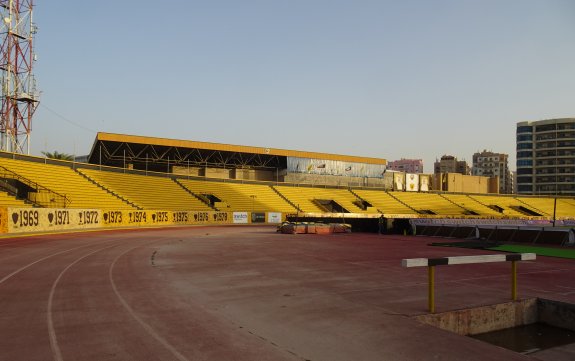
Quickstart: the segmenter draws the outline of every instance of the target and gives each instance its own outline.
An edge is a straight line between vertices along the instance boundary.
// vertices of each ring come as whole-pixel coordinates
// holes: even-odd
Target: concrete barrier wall
[[[420,322],[446,330],[461,335],[472,335],[504,329],[524,325],[531,324],[537,321],[537,299],[533,298],[518,301],[459,310],[436,314],[427,314],[414,317]]]
[[[0,233],[48,232],[52,231],[90,229],[121,227],[146,227],[180,225],[192,225],[211,224],[215,225],[234,224],[248,224],[252,218],[250,212],[187,211],[141,210],[130,210],[108,209],[104,210],[94,209],[22,208],[0,208]],[[270,212],[266,218],[267,223],[280,223],[282,219],[282,213]]]
[[[575,332],[575,305],[557,301],[542,299],[538,299],[538,321],[546,323],[553,326],[567,329]]]

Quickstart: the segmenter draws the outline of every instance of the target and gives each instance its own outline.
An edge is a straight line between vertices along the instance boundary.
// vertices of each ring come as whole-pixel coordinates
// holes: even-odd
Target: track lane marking
[[[84,245],[72,248],[62,251],[48,255],[26,265],[16,270],[4,277],[4,278],[0,279],[0,285],[7,280],[19,273],[36,264],[61,254],[85,247],[91,246],[95,243],[91,243],[89,244],[84,244]],[[101,242],[94,242],[97,243],[103,243]],[[115,240],[113,241],[109,241],[112,242],[117,241]]]
[[[88,253],[77,259],[62,270],[54,282],[50,291],[47,308],[47,321],[50,344],[54,360],[59,361],[63,361],[62,353],[58,344],[56,333],[54,327],[52,312],[53,299],[57,285],[64,274],[73,266],[80,261],[94,254],[104,250],[118,246],[118,244],[114,244],[109,246],[98,249]]]
[[[114,292],[123,306],[131,317],[135,319],[151,336],[159,342],[176,357],[177,360],[182,361],[188,361],[190,360],[183,355],[174,347],[161,336],[147,323],[140,317],[136,313],[122,296],[118,290],[113,277],[113,271],[116,264],[119,259],[126,254],[131,251],[142,246],[137,246],[132,248],[125,251],[119,255],[115,259],[110,266],[108,274],[111,285]]]

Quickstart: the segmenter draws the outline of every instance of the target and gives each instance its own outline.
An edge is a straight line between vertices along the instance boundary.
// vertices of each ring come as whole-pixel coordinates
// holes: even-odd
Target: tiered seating
[[[393,197],[388,193],[384,191],[358,189],[353,191],[357,194],[363,199],[370,203],[382,213],[387,214],[414,214],[415,212],[410,208]]]
[[[268,185],[248,184],[224,182],[189,180],[180,180],[180,182],[192,192],[198,195],[213,195],[223,202],[214,205],[220,210],[235,211],[273,211],[287,213],[291,213],[296,212],[296,209],[280,196]]]
[[[314,188],[302,187],[278,186],[273,187],[278,191],[291,202],[298,207],[301,211],[309,213],[324,213],[324,210],[318,205],[313,202],[314,196]]]
[[[4,192],[0,191],[0,206],[5,207],[31,207],[31,205],[27,203],[26,203],[22,200],[17,199],[13,196],[10,195],[6,192]]]
[[[464,208],[468,210],[476,213],[480,216],[501,216],[501,213],[498,212],[479,202],[475,199],[463,194],[457,194],[443,193],[442,196],[446,198]]]
[[[530,208],[527,205],[510,196],[483,195],[470,195],[469,197],[474,199],[483,204],[489,206],[496,206],[502,209],[502,213],[496,212],[500,216],[525,217],[527,215],[510,207],[518,207],[522,206],[528,208]]]
[[[560,217],[573,217],[575,214],[575,199],[571,198],[569,199],[558,199],[557,204],[557,216]]]
[[[379,213],[375,207],[369,207],[365,210],[361,208],[353,202],[359,202],[360,200],[354,194],[349,191],[345,189],[316,189],[315,194],[316,199],[331,199],[335,201],[340,205],[346,209],[351,213]]]
[[[515,197],[520,201],[525,203],[535,209],[544,212],[544,216],[553,216],[554,210],[554,198],[550,197]],[[556,211],[556,217],[572,217],[575,213],[575,199],[567,198],[557,198]]]
[[[276,186],[274,186],[277,190],[294,204],[299,205],[299,207],[302,211],[310,213],[324,213],[325,211],[320,204],[319,206],[316,200],[331,200],[335,202],[345,209],[350,213],[378,213],[375,208],[365,210],[353,203],[360,200],[352,193],[345,189],[338,189],[310,187]]]
[[[542,216],[552,216],[553,214],[554,201],[553,198],[549,198],[545,197],[546,198],[534,197],[515,197],[518,201],[523,203],[527,207],[543,213]],[[559,201],[558,203],[558,210],[559,208]]]
[[[352,213],[361,213],[374,214],[379,213],[376,207],[372,206],[365,209],[360,208],[355,202],[360,202],[361,200],[348,190],[342,189],[323,189],[325,196],[320,193],[316,198],[327,199],[332,199],[348,210]],[[330,193],[334,196],[329,197]]]
[[[58,165],[46,164],[28,161],[0,158],[0,164],[15,173],[41,185],[52,191],[66,196],[71,202],[67,204],[67,207],[80,208],[100,208],[123,209],[132,208],[131,206],[120,199],[107,192],[83,177],[72,169],[65,165]],[[43,194],[39,194],[39,200]]]
[[[466,214],[465,209],[464,209],[435,193],[400,192],[394,192],[391,194],[407,205],[420,212],[430,211],[439,215],[461,215]]]
[[[174,210],[211,210],[207,205],[189,193],[171,179],[164,177],[151,176],[87,169],[78,170],[103,186],[119,194],[143,209]]]

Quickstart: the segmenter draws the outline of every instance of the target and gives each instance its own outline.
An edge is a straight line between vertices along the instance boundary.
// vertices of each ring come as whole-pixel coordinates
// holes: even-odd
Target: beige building
[[[493,177],[499,178],[499,193],[504,194],[511,194],[513,191],[512,177],[508,165],[508,155],[501,153],[495,153],[491,151],[484,150],[481,152],[477,152],[473,154],[473,160],[472,175],[478,176]]]
[[[447,192],[468,193],[475,193],[482,194],[493,193],[497,194],[499,190],[499,178],[495,177],[474,176],[455,173],[444,173],[440,174],[434,174],[433,185],[433,189],[435,190]]]
[[[443,155],[440,160],[436,160],[434,164],[434,174],[447,173],[457,173],[465,175],[471,175],[469,164],[465,161],[458,161],[456,157],[449,155]]]

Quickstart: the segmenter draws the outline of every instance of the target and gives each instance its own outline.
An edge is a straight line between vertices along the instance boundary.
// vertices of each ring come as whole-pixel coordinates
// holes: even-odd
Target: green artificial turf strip
[[[530,246],[516,245],[501,245],[501,246],[486,248],[490,250],[509,252],[520,253],[535,253],[540,256],[546,256],[564,258],[571,259],[575,259],[575,249],[564,249],[541,247]]]

